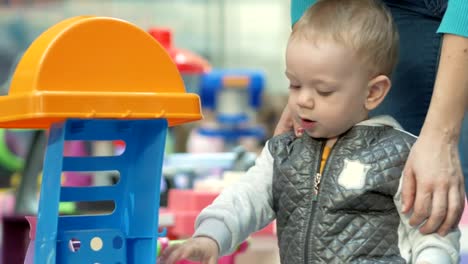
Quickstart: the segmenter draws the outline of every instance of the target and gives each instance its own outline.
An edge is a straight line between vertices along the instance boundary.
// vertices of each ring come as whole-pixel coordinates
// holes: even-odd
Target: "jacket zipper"
[[[321,173],[321,164],[323,156],[324,149],[326,145],[326,140],[324,140],[321,145],[321,147],[319,155],[318,162],[314,179],[313,193],[312,200],[314,202],[318,201],[319,189],[322,177],[323,171]],[[326,161],[325,159],[324,169],[328,161],[328,157]],[[331,149],[329,155],[330,156],[331,154]]]
[[[314,180],[314,183],[312,197],[312,207],[308,218],[308,224],[306,230],[305,244],[304,257],[304,264],[308,264],[307,259],[308,254],[309,256],[309,238],[311,230],[313,219],[312,214],[315,210],[316,205],[317,203],[316,202],[318,198],[319,188],[321,179],[321,175],[320,170],[323,152],[326,144],[326,140],[324,140],[321,144],[316,172]],[[318,175],[320,175],[318,179],[317,178]]]
[[[324,140],[321,145],[320,154],[319,153],[318,163],[314,180],[313,192],[312,197],[312,201],[311,214],[309,215],[309,219],[307,228],[304,255],[304,264],[308,264],[307,259],[308,254],[309,256],[309,239],[311,231],[315,217],[315,212],[320,191],[322,176],[324,175],[328,162],[332,155],[333,150],[337,144],[340,138],[339,137],[332,147],[329,153],[328,157],[325,162],[322,172],[320,172],[323,153],[327,140]]]
[[[322,174],[319,172],[318,171],[315,175],[314,182],[314,188],[313,192],[312,201],[315,202],[317,201],[319,192],[319,187],[321,180]],[[323,155],[323,154],[324,153],[320,154]]]

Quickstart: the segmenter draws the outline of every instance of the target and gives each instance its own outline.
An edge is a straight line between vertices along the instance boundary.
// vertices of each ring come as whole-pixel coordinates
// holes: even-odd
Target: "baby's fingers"
[[[218,256],[218,247],[216,241],[210,238],[206,237],[196,237],[188,240],[181,244],[171,246],[165,250],[164,250],[160,260],[162,264],[174,264],[180,260],[187,259],[193,261],[198,261],[204,264],[216,264]]]
[[[178,261],[187,258],[192,254],[193,254],[194,248],[189,246],[182,244],[178,245],[175,245],[170,247],[165,250],[161,256],[161,260],[160,258],[162,264],[174,264]]]
[[[162,260],[164,260],[168,258],[175,250],[181,246],[181,244],[178,244],[171,246],[162,251],[160,258]]]

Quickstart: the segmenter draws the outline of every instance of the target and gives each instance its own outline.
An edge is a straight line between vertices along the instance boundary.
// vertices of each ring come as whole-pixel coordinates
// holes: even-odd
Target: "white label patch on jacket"
[[[338,178],[338,183],[343,187],[350,190],[355,189],[361,189],[364,187],[367,173],[371,168],[371,166],[367,164],[362,164],[359,160],[354,160],[344,159],[344,166]]]

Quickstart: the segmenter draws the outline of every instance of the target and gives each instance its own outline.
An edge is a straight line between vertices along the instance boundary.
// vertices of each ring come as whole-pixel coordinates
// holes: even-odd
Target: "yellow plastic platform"
[[[166,118],[170,126],[201,119],[200,101],[198,95],[186,93],[182,79],[175,65],[162,46],[143,30],[125,21],[106,17],[87,17],[81,16],[65,20],[50,28],[34,41],[24,55],[16,69],[8,95],[0,97],[0,127],[11,128],[49,128],[51,124],[69,118],[105,118],[128,119]]]

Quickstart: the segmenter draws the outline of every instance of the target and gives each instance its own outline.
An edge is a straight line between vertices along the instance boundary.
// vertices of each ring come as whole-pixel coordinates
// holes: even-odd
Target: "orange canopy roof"
[[[123,119],[166,118],[170,126],[201,119],[199,96],[185,92],[183,81],[175,65],[163,47],[147,33],[134,25],[118,19],[103,17],[87,17],[81,16],[65,20],[50,28],[35,40],[26,52],[15,70],[8,96],[0,96],[0,127],[15,128],[49,128],[52,123],[69,118],[110,118]]]

